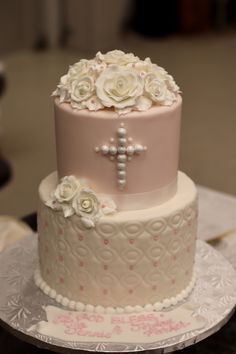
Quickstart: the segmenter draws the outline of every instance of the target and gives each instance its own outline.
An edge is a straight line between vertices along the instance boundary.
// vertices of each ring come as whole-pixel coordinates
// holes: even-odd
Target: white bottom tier
[[[45,201],[49,199],[51,190],[55,188],[57,182],[53,174],[43,180],[40,186],[40,206],[38,216],[39,246],[39,255],[40,267],[35,276],[36,284],[46,293],[61,303],[73,309],[103,311],[105,307],[109,311],[129,311],[156,308],[157,310],[182,300],[191,290],[194,284],[193,268],[194,264],[197,222],[197,194],[195,184],[184,174],[179,171],[177,193],[172,199],[161,205],[143,210],[117,212],[116,214],[102,217],[93,229],[85,229],[76,215],[67,218],[59,211],[54,211],[45,205]]]

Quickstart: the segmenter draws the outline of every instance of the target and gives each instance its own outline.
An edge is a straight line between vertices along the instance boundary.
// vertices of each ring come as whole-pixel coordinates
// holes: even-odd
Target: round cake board
[[[197,241],[195,269],[196,277],[196,284],[191,294],[186,300],[171,308],[158,312],[146,312],[127,314],[98,314],[86,312],[78,312],[65,309],[43,293],[34,283],[33,274],[38,262],[37,253],[37,237],[34,235],[20,241],[0,254],[0,282],[1,286],[0,301],[0,324],[12,333],[21,339],[42,348],[46,348],[56,352],[67,353],[77,350],[85,351],[112,352],[131,352],[155,350],[155,353],[168,353],[193,344],[209,336],[218,330],[226,323],[233,313],[236,305],[236,272],[230,263],[218,252],[201,240]]]

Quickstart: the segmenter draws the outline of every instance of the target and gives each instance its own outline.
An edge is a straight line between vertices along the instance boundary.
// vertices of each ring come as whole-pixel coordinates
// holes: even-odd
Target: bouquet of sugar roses
[[[119,50],[115,50],[104,54],[98,52],[94,59],[88,60],[83,59],[71,66],[67,74],[62,76],[56,90],[53,95],[58,96],[61,102],[69,102],[74,109],[87,109],[93,111],[106,108],[111,108],[120,114],[125,114],[133,110],[142,111],[146,111],[153,105],[161,105],[170,106],[177,98],[179,92],[179,88],[176,84],[172,76],[167,73],[163,68],[151,62],[150,57],[143,60],[131,53],[125,53]]]

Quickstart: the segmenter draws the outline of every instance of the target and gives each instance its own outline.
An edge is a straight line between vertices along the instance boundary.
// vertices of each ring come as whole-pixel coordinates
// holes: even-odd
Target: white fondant
[[[41,276],[50,287],[63,297],[67,298],[71,301],[97,306],[126,308],[128,306],[142,306],[163,303],[163,306],[169,306],[170,302],[180,301],[182,292],[191,283],[194,260],[197,217],[196,189],[193,183],[186,175],[179,173],[177,194],[170,200],[158,206],[146,209],[133,211],[122,211],[112,215],[103,216],[97,223],[93,229],[85,229],[79,218],[75,215],[68,219],[64,218],[61,212],[56,212],[46,207],[44,203],[56,185],[50,178],[44,180],[40,187],[40,206],[38,223],[39,233],[39,255]]]
[[[114,201],[117,206],[117,210],[123,210],[121,211],[130,210],[140,210],[142,205],[142,209],[145,209],[147,205],[151,207],[163,204],[163,203],[175,196],[177,189],[176,179],[169,184],[162,188],[148,192],[131,194],[122,194],[124,195],[113,194],[108,196]],[[126,163],[121,163],[117,162],[117,170],[126,170]],[[128,155],[128,164],[132,157]],[[104,196],[100,194],[99,196]]]

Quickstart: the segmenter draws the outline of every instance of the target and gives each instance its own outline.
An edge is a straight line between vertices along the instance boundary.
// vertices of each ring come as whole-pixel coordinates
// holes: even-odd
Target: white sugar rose
[[[57,87],[59,88],[66,87],[69,89],[70,86],[73,81],[78,78],[78,77],[87,75],[89,71],[89,61],[87,60],[82,60],[70,66],[68,71],[65,75],[61,77],[59,85]]]
[[[67,203],[71,201],[74,197],[79,189],[80,186],[78,180],[73,176],[65,176],[58,185],[54,193],[54,196],[57,202],[62,203],[66,202]]]
[[[149,98],[144,96],[140,96],[137,100],[136,105],[136,110],[141,111],[147,111],[150,107],[151,109],[152,104],[152,100]]]
[[[95,194],[92,190],[88,189],[82,189],[76,196],[73,200],[72,205],[77,215],[84,216],[93,216],[97,214],[99,210],[99,202]]]
[[[162,79],[163,79],[166,77],[167,73],[165,69],[161,67],[156,64],[153,64],[150,59],[151,58],[147,58],[143,61],[141,61],[141,60],[136,63],[132,65],[139,74],[143,77],[147,75],[147,74],[154,73]]]
[[[52,96],[59,96],[60,102],[70,101],[68,100],[70,100],[69,89],[70,91],[70,86],[68,74],[66,74],[60,78],[60,81],[58,85],[57,84],[57,88],[52,94]]]
[[[112,199],[108,197],[103,197],[105,198],[100,199],[101,210],[104,215],[113,214],[117,211],[117,207],[115,203]]]
[[[115,107],[118,111],[123,109],[127,107],[134,106],[138,97],[142,95],[143,91],[143,80],[133,68],[129,68],[120,67],[113,65],[103,71],[97,80],[95,84],[96,88],[96,92],[98,97],[104,106],[109,107]]]
[[[145,82],[144,87],[146,96],[150,98],[153,101],[162,105],[171,105],[175,99],[175,95],[169,91],[165,82],[158,77],[158,75],[152,74],[148,74],[145,78]]]
[[[114,51],[110,51],[105,54],[103,54],[100,52],[99,51],[96,55],[96,58],[101,61],[103,61],[108,64],[112,64],[125,65],[139,61],[139,58],[132,53],[124,53],[123,51],[119,50],[112,50]]]
[[[85,102],[85,104],[86,108],[87,108],[91,111],[96,111],[105,107],[103,105],[100,101],[96,95],[95,95],[93,96]]]
[[[81,76],[85,76],[89,74],[88,73],[90,69],[90,61],[88,60],[83,59],[69,67],[68,76],[71,79],[69,80],[73,80]]]
[[[107,66],[108,65],[104,62],[102,62],[96,58],[92,60],[90,60],[90,64],[89,67],[90,73],[91,73],[95,76],[96,76],[102,72],[103,71],[104,71]]]
[[[175,93],[180,93],[180,89],[178,85],[175,82],[172,76],[168,74],[167,76],[166,74],[166,79],[165,77],[166,83],[168,88]]]
[[[172,76],[168,74],[166,70],[159,66],[151,62],[150,57],[142,61],[132,53],[125,53],[120,50],[113,50],[104,54],[100,52],[96,54],[95,58],[88,60],[83,59],[71,66],[67,74],[62,77],[53,95],[59,97],[59,102],[68,102],[74,109],[87,109],[90,111],[96,111],[105,107],[112,108],[120,114],[126,114],[133,110],[144,111],[148,110],[153,104],[170,105],[175,101],[180,90],[176,84]]]
[[[94,82],[92,78],[87,76],[83,76],[85,77],[80,77],[73,81],[71,85],[71,99],[75,102],[79,103],[87,100],[94,94],[95,90]]]

